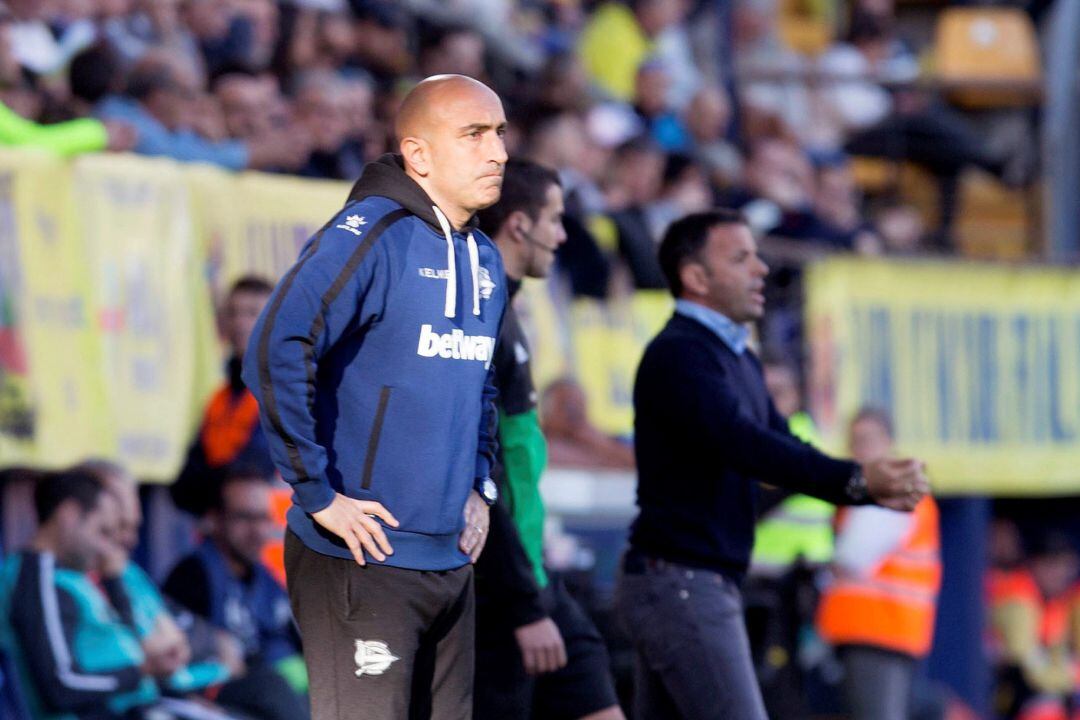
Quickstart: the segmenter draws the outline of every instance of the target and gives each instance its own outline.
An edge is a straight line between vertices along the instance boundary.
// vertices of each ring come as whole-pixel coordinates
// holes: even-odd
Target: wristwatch
[[[483,478],[478,478],[474,486],[474,488],[481,498],[489,507],[495,504],[498,498],[498,489],[495,481],[488,477]]]
[[[845,488],[845,493],[850,501],[854,504],[860,504],[868,502],[870,497],[867,481],[860,467],[856,467],[849,479]]]

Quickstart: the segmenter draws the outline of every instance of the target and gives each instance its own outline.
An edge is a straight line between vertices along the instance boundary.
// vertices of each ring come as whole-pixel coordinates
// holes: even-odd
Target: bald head
[[[478,210],[489,206],[498,200],[504,166],[507,156],[503,140],[506,124],[505,114],[499,97],[483,83],[463,75],[441,75],[428,78],[417,85],[404,99],[398,113],[395,129],[407,174],[425,190],[456,227],[460,227]]]
[[[399,109],[395,123],[395,133],[399,143],[410,137],[428,138],[434,125],[451,119],[456,114],[451,106],[477,101],[497,103],[501,107],[501,101],[491,89],[479,81],[463,75],[435,75],[421,81],[406,95]]]

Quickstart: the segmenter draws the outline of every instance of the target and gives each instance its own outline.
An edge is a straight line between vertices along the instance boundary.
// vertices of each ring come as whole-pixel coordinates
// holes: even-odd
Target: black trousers
[[[418,571],[376,565],[360,566],[353,561],[322,555],[306,547],[291,531],[285,542],[285,562],[290,601],[301,633],[309,678],[312,720],[417,720],[431,718],[442,720],[467,720],[471,718],[475,649],[473,572],[471,565],[448,571]]]

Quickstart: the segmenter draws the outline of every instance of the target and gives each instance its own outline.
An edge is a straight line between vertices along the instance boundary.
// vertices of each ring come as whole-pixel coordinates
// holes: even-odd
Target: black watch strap
[[[870,498],[869,490],[867,481],[860,468],[856,467],[848,481],[844,491],[848,499],[854,504],[861,504],[869,502]]]

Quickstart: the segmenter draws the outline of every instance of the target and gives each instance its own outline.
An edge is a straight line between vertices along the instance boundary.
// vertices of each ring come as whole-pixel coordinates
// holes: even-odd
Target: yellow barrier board
[[[86,248],[90,277],[89,306],[97,324],[101,349],[101,379],[107,399],[102,418],[115,430],[114,456],[143,477],[168,481],[173,477],[189,441],[195,400],[204,397],[211,380],[199,377],[199,370],[206,367],[199,354],[212,352],[213,340],[204,336],[207,288],[201,280],[204,261],[193,229],[191,208],[181,167],[173,162],[122,157],[83,157],[71,167],[76,188],[73,207]]]
[[[95,316],[87,301],[89,286],[85,247],[78,230],[79,220],[71,209],[72,190],[69,164],[44,154],[4,152],[0,154],[0,467],[15,464],[56,467],[75,461],[90,453],[110,454],[114,439],[110,426],[101,419],[106,396],[100,380],[100,348]]]
[[[807,327],[812,357],[810,376],[811,405],[829,448],[842,449],[845,425],[861,405],[874,405],[892,412],[901,451],[925,459],[936,489],[941,492],[1021,495],[1077,493],[1080,489],[1080,273],[1053,269],[1023,269],[989,265],[831,259],[812,266],[807,272]]]

